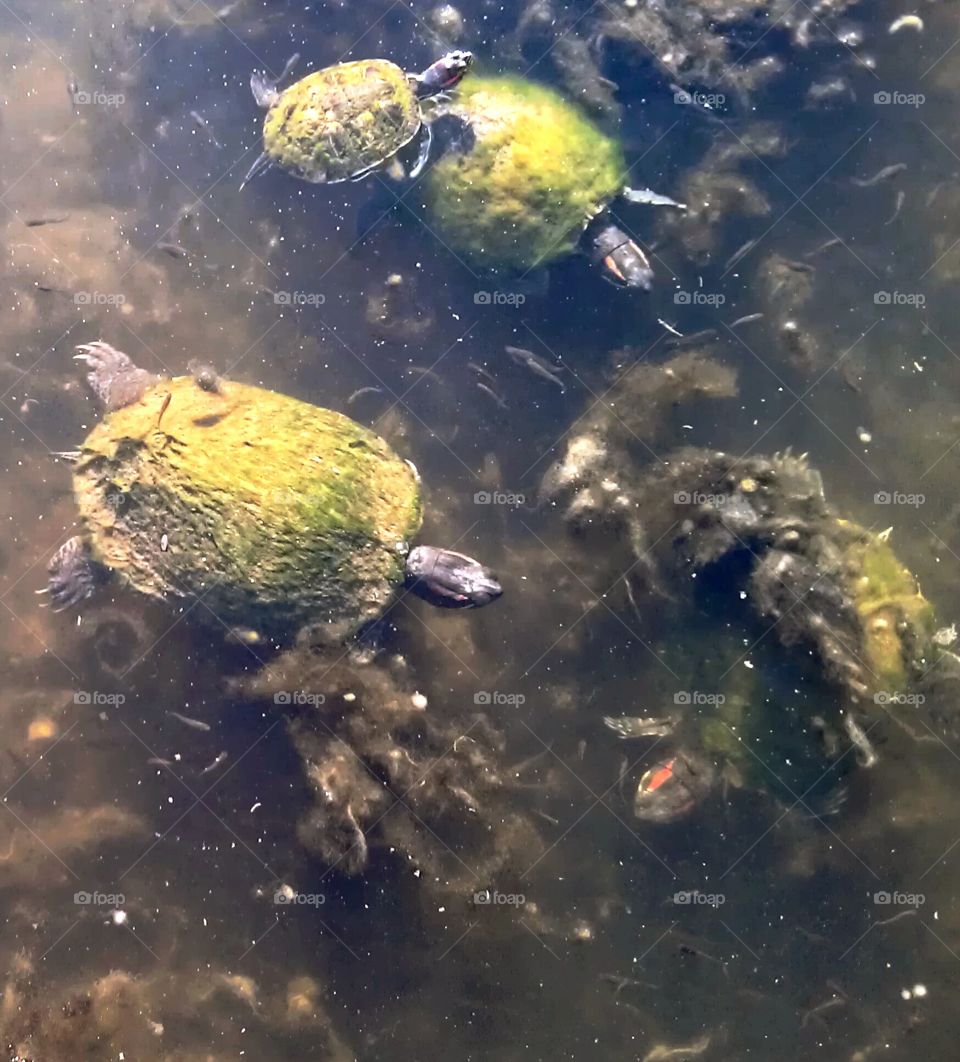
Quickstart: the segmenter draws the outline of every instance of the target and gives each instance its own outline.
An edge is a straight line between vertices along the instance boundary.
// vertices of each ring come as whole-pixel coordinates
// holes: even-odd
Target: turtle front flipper
[[[73,536],[62,545],[53,556],[48,565],[48,588],[55,611],[60,612],[76,605],[92,595],[106,580],[110,571],[92,558],[87,541],[78,536]]]
[[[268,109],[274,105],[279,97],[278,85],[290,74],[300,57],[299,53],[294,53],[287,61],[282,72],[278,77],[274,77],[263,71],[255,71],[251,74],[250,81],[251,90],[257,105],[263,109]]]
[[[74,359],[86,362],[91,371],[87,375],[88,384],[109,412],[135,404],[160,377],[137,367],[127,355],[103,341],[80,345]]]
[[[419,546],[410,551],[406,564],[407,585],[413,592],[437,607],[452,608],[482,607],[501,596],[502,588],[490,570],[479,562],[461,553],[429,546]]]

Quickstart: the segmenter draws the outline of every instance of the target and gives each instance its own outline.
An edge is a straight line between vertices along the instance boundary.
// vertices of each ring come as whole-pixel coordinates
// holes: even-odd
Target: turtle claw
[[[74,359],[85,363],[90,369],[87,378],[90,387],[108,410],[114,410],[131,405],[138,401],[157,378],[134,364],[127,354],[102,341],[80,345]]]
[[[60,612],[77,605],[93,594],[103,580],[105,569],[93,561],[86,543],[78,536],[73,536],[64,543],[53,556],[48,565],[49,580],[47,588],[37,593],[50,593],[54,612]]]

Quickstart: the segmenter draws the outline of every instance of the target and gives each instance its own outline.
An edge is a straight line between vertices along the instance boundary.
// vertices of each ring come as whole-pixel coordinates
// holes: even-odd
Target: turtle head
[[[415,593],[437,607],[452,608],[482,607],[502,595],[502,588],[489,569],[477,561],[461,553],[429,546],[418,546],[410,551],[406,563],[407,586]]]
[[[473,64],[473,55],[469,51],[455,50],[444,55],[419,75],[416,80],[418,98],[426,98],[454,88],[463,78]]]
[[[644,252],[633,239],[612,223],[604,222],[589,234],[591,257],[602,267],[604,278],[618,287],[637,288],[648,292],[652,285],[653,271]]]

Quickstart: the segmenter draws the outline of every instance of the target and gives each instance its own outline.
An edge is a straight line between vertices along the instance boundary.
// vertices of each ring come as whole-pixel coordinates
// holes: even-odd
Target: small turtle
[[[619,144],[596,127],[578,108],[551,89],[514,75],[472,78],[445,110],[460,125],[459,133],[425,179],[425,201],[448,244],[476,265],[525,274],[579,250],[600,266],[606,279],[620,287],[650,289],[653,273],[646,256],[637,243],[612,220],[608,207],[618,197],[629,202],[683,207],[670,199],[648,190],[624,188],[627,167]]]
[[[263,128],[264,150],[244,179],[244,183],[274,165],[312,183],[333,183],[360,180],[397,157],[399,152],[419,136],[418,153],[406,169],[406,177],[416,177],[426,164],[433,136],[422,103],[455,87],[470,69],[472,53],[455,49],[442,57],[418,75],[407,74],[393,62],[383,59],[360,60],[330,66],[310,74],[282,91],[276,88],[298,57],[293,57],[278,80],[256,71],[251,77],[251,89],[258,105],[267,110]]]
[[[200,606],[198,616],[215,616],[229,629],[249,630],[282,643],[303,630],[325,642],[339,641],[382,613],[400,584],[441,607],[477,607],[498,598],[502,590],[486,567],[456,551],[408,544],[420,528],[422,513],[419,478],[414,467],[396,455],[383,439],[341,414],[260,388],[219,378],[203,365],[195,375],[162,379],[136,367],[127,355],[101,341],[81,346],[77,357],[89,366],[88,382],[108,411],[76,453],[72,482],[84,532],[68,541],[49,562],[49,588],[55,607],[62,609],[83,601],[112,575],[151,597]]]

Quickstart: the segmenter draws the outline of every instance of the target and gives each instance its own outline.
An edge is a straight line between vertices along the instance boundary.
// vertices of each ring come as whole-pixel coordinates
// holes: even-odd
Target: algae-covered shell
[[[444,237],[454,249],[481,266],[529,269],[572,253],[587,223],[623,189],[626,168],[620,147],[554,90],[516,76],[476,77],[464,83],[449,111],[468,124],[470,132],[462,137],[462,150],[448,152],[435,163],[425,181],[425,199]]]
[[[265,115],[263,131],[264,151],[272,163],[308,181],[332,183],[347,180],[388,160],[417,134],[422,121],[419,101],[407,73],[389,60],[373,59],[338,64],[310,74],[284,90]]]
[[[85,440],[74,473],[74,491],[94,556],[145,594],[199,601],[198,614],[211,613],[227,626],[243,626],[279,636],[312,624],[330,624],[345,633],[381,612],[403,577],[406,551],[421,522],[421,499],[416,473],[381,438],[339,413],[250,385],[224,381],[214,390],[201,388],[190,376],[157,381],[135,404],[110,412]]]
[[[846,584],[861,624],[863,662],[875,694],[893,695],[903,691],[909,684],[920,658],[929,649],[936,624],[933,607],[922,594],[915,577],[898,559],[886,535],[878,535],[839,519],[839,526],[850,541],[844,552],[847,569]]]

